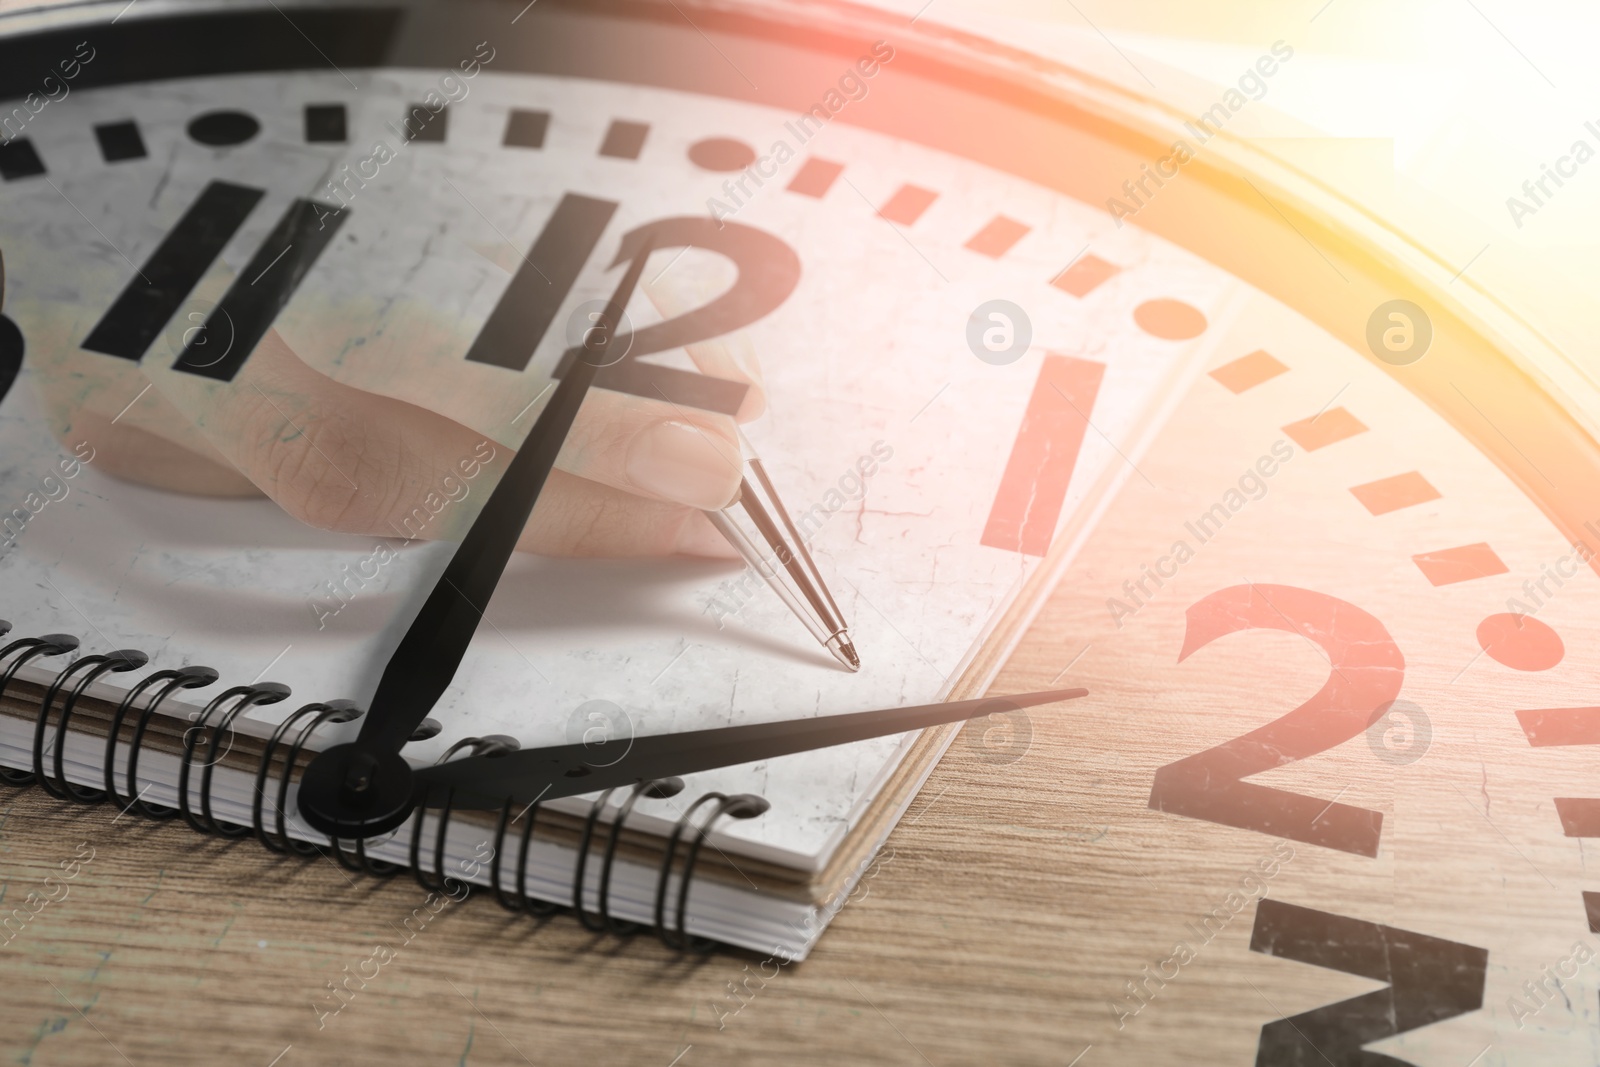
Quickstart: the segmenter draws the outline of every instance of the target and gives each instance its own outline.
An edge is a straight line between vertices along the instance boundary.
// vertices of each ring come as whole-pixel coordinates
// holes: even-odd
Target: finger
[[[86,350],[82,345],[91,323],[82,305],[47,301],[29,324],[28,375],[53,433],[70,449],[92,448],[95,469],[129,480],[169,490],[227,496],[259,495],[258,491],[228,464],[202,434],[153,388],[138,362]],[[37,291],[89,292],[101,284],[121,284],[120,271],[99,263],[87,269],[36,243],[25,252]],[[173,342],[183,335],[189,319],[179,316],[154,343],[145,361],[178,354]],[[225,271],[196,291],[196,298],[220,294],[215,288],[232,280]]]
[[[75,339],[60,336],[60,323],[45,323],[45,337],[28,351],[30,378],[53,433],[70,449],[87,444],[96,453],[95,468],[123,479],[163,489],[209,495],[236,496],[260,495],[177,409],[152,387],[137,363],[80,350]]]
[[[697,367],[706,375],[748,383],[750,387],[735,417],[739,423],[748,422],[760,416],[766,409],[764,381],[756,354],[747,334],[737,331],[720,337],[687,345],[686,350]],[[678,317],[711,302],[725,287],[712,275],[687,264],[674,269],[670,267],[643,287],[653,306],[667,319]]]
[[[736,428],[732,419],[665,402],[595,388],[587,396],[556,462],[559,468],[577,476],[660,501],[710,510],[722,509],[737,498],[743,475]]]
[[[347,532],[397,534],[389,524],[410,511],[412,503],[453,476],[443,495],[450,498],[466,472],[453,469],[460,457],[474,472],[506,450],[449,419],[419,407],[345,386],[310,368],[272,330],[231,381],[223,382],[167,368],[161,360],[142,365],[154,388],[189,420],[229,463],[294,517],[318,528]],[[451,508],[448,524],[429,531],[431,537],[457,535],[460,509]]]
[[[725,559],[737,558],[737,552],[709,521],[701,509],[644,499],[624,491],[581,478],[554,469],[517,547],[521,550],[547,555],[597,557],[625,557],[681,555]]]
[[[115,421],[91,410],[79,411],[58,435],[67,447],[76,450],[81,443],[92,447],[95,469],[125,481],[174,492],[217,497],[259,497],[264,495],[254,484],[223,459],[220,453],[196,432],[192,442],[204,449],[205,455],[130,422],[127,417]],[[175,411],[163,404],[164,423],[177,421]]]
[[[150,364],[145,369],[156,390],[191,421],[227,462],[296,519],[323,529],[388,537],[460,540],[514,454],[511,449],[451,419],[409,403],[343,385],[307,366],[271,331],[231,382],[220,382]],[[728,555],[702,514],[685,506],[643,500],[562,472],[553,472],[519,546],[549,553],[626,556],[675,554]]]

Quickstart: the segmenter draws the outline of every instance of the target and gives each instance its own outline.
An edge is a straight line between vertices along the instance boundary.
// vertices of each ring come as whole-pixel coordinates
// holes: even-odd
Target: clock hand
[[[300,813],[313,827],[337,837],[371,836],[403,823],[412,808],[412,768],[397,754],[449,686],[543,488],[569,430],[598,370],[605,365],[612,338],[651,252],[647,243],[633,258],[595,327],[587,331],[572,367],[566,373],[387,664],[356,741],[321,752],[307,768],[299,789]]]
[[[973,718],[984,714],[1075,699],[1088,694],[1079,688],[824,716],[804,719],[610,740],[594,744],[579,743],[466,758],[416,770],[416,781],[422,790],[435,785],[455,788],[454,808],[498,808],[508,800],[518,804],[552,800],[645,781],[736,765]]]

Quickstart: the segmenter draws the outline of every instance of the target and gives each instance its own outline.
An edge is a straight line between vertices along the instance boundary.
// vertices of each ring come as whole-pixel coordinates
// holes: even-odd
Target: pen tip
[[[844,666],[852,672],[859,671],[861,664],[857,652],[846,631],[842,631],[828,640],[827,647]]]

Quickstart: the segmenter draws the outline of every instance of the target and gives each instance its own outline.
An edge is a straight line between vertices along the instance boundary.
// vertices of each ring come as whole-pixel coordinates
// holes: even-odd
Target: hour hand
[[[453,806],[460,808],[498,808],[508,800],[519,805],[562,798],[651,780],[748,763],[907,731],[1086,696],[1088,691],[1080,688],[850,713],[804,719],[546,747],[455,760],[415,771],[415,781],[423,794],[433,785],[454,788]]]

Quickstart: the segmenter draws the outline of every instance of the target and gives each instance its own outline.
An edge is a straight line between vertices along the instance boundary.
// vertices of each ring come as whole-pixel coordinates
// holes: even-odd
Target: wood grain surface
[[[732,953],[682,959],[648,938],[592,937],[566,916],[542,924],[509,917],[482,895],[402,931],[426,896],[412,881],[353,881],[330,860],[302,862],[22,790],[0,799],[0,871],[7,909],[75,857],[94,856],[0,950],[0,1044],[6,1061],[27,1064],[682,1064],[1250,1064],[1274,1021],[1384,988],[1401,971],[1356,975],[1296,960],[1292,946],[1251,943],[1286,906],[1327,912],[1383,934],[1385,951],[1436,953],[1452,943],[1467,962],[1377,1012],[1375,1048],[1415,1064],[1583,1063],[1598,1020],[1592,965],[1537,1002],[1525,990],[1592,937],[1584,915],[1584,841],[1564,835],[1552,798],[1592,794],[1589,750],[1532,747],[1515,712],[1592,704],[1599,622],[1592,571],[1581,567],[1529,607],[1565,640],[1562,662],[1531,674],[1482,653],[1474,629],[1573,550],[1506,478],[1382,371],[1315,329],[1262,302],[1220,329],[1218,364],[1266,347],[1289,369],[1236,394],[1212,376],[1197,377],[1000,674],[995,692],[1084,684],[1089,699],[1037,711],[1011,731],[968,729],[950,750],[810,959],[794,966]],[[1372,614],[1405,657],[1403,693],[1424,715],[1407,736],[1348,730],[1320,753],[1251,780],[1383,816],[1375,856],[1149,807],[1156,771],[1284,715],[1330,680],[1329,662],[1304,630],[1225,634],[1181,659],[1192,606],[1222,589],[1305,588]],[[1315,448],[1299,447],[1179,567],[1127,614],[1110,606],[1214,504],[1299,424],[1338,411],[1363,429]],[[1490,546],[1505,570],[1436,587],[1415,556],[1478,542]],[[1416,470],[1440,496],[1376,516],[1350,488]],[[361,968],[380,944],[397,950],[335,1015],[327,984]],[[1350,1058],[1318,1030],[1329,1064]]]

